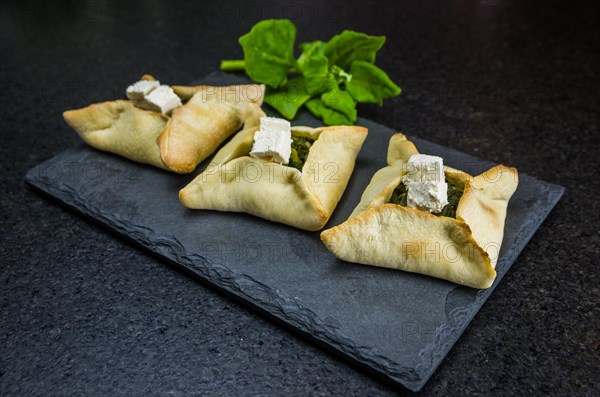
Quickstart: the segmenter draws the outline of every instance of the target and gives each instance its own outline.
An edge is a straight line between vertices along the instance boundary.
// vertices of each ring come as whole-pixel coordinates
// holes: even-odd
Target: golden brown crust
[[[306,230],[320,230],[330,217],[346,187],[354,166],[355,159],[367,134],[367,129],[360,127],[325,127],[313,129],[308,127],[292,127],[292,134],[317,138],[311,149],[301,172],[291,167],[248,156],[257,127],[243,130],[218,152],[206,170],[180,191],[179,197],[183,205],[190,208],[249,213],[269,220],[283,223]]]
[[[188,173],[194,170],[197,164],[206,158],[216,150],[220,144],[245,123],[252,125],[258,125],[260,117],[265,115],[257,104],[245,104],[243,109],[218,100],[211,99],[205,102],[201,95],[197,93],[185,104],[174,110],[171,119],[170,128],[166,128],[159,140],[162,160],[169,169],[179,173]]]
[[[388,147],[387,161],[388,165],[392,165],[394,163],[398,161],[407,162],[412,154],[417,154],[418,151],[413,143],[407,139],[404,134],[399,133],[395,133],[390,139]]]
[[[518,185],[518,171],[514,168],[498,165],[475,177],[471,181],[467,180],[465,184],[465,189],[456,212],[457,219],[465,222],[470,226],[474,239],[491,255],[491,266],[495,268],[502,243],[508,202]]]
[[[429,275],[476,288],[488,288],[492,283],[496,274],[490,263],[489,255],[474,241],[468,226],[464,223],[451,218],[435,216],[425,212],[393,204],[382,204],[366,211],[333,228],[321,232],[321,238],[328,249],[341,259],[351,262],[397,269]]]
[[[465,188],[457,209],[456,218],[438,217],[423,211],[388,203],[393,191],[406,171],[405,164],[412,154],[418,153],[414,145],[401,134],[395,134],[390,140],[388,151],[388,166],[381,169],[376,173],[362,195],[361,200],[347,221],[340,225],[322,232],[321,239],[332,253],[346,261],[392,268],[431,275],[465,285],[478,288],[488,288],[496,277],[494,269],[502,241],[507,204],[518,185],[518,174],[516,169],[500,165],[492,168],[480,175],[473,177],[464,172],[445,166],[446,178]]]
[[[197,93],[202,93],[202,99],[206,101],[216,98],[226,98],[229,103],[255,103],[261,106],[264,100],[266,87],[262,84],[244,84],[246,85],[216,86],[208,86],[204,85],[194,86],[172,86],[175,93],[180,97],[182,101],[188,101]]]
[[[331,214],[339,201],[351,176],[354,169],[355,159],[368,133],[366,128],[356,126],[350,127],[344,125],[318,128],[319,136],[311,148],[302,170],[302,176],[305,182],[315,194],[326,214]]]
[[[82,109],[64,112],[64,119],[82,138],[85,142],[98,149],[115,153],[132,160],[152,165],[178,173],[188,173],[194,170],[198,164],[212,154],[222,142],[242,127],[246,128],[258,125],[260,117],[265,115],[260,106],[264,92],[264,85],[245,85],[243,86],[213,87],[208,86],[194,87],[177,86],[180,91],[186,91],[190,93],[189,101],[173,111],[171,117],[147,110],[140,109],[127,100],[120,100],[95,104]],[[245,92],[247,97],[253,89],[255,93],[254,99],[246,101],[244,96],[234,96],[232,92]],[[141,79],[154,80],[151,75],[144,75]],[[162,125],[161,131],[156,129]]]
[[[302,180],[300,172],[293,168],[284,166],[247,156],[243,156],[223,164],[217,168],[210,166],[179,193],[180,200],[186,207],[196,209],[204,209],[234,212],[244,212],[270,220],[284,223],[307,230],[314,230],[322,227],[326,221],[327,216],[311,189]]]
[[[169,118],[158,113],[140,109],[127,100],[119,100],[94,104],[81,109],[67,111],[63,112],[63,118],[80,136],[89,145],[100,150],[111,152],[141,163],[150,164],[163,169],[167,168],[162,162],[159,149],[156,140],[168,125]]]

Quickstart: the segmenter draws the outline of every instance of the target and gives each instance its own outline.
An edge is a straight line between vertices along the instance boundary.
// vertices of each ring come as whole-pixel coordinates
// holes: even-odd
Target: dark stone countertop
[[[220,60],[242,56],[236,39],[262,18],[292,17],[298,28],[298,42],[328,38],[345,28],[388,36],[377,62],[405,90],[383,107],[361,106],[358,114],[402,131],[490,160],[518,167],[520,171],[568,188],[564,196],[422,391],[424,395],[500,395],[518,394],[597,395],[600,385],[596,375],[600,366],[599,200],[600,136],[599,17],[591,5],[567,5],[560,1],[420,2],[258,2],[73,2],[31,2],[0,5],[2,158],[0,320],[0,395],[373,395],[410,394],[405,390],[395,390],[254,313],[83,218],[32,191],[22,179],[29,168],[79,142],[79,138],[62,122],[61,111],[123,96],[124,88],[143,73],[152,73],[164,82],[184,84],[216,70]]]

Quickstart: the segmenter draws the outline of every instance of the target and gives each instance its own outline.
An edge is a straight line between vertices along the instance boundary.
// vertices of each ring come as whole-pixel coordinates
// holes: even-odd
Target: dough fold
[[[81,109],[65,111],[63,115],[64,119],[80,136],[89,145],[97,149],[114,153],[134,161],[151,165],[181,174],[192,172],[198,164],[209,156],[229,137],[241,128],[258,127],[260,118],[266,114],[260,109],[264,96],[264,85],[249,84],[223,87],[201,86],[190,87],[184,86],[173,86],[173,90],[185,103],[173,110],[170,116],[136,107],[131,100],[118,100],[94,104]],[[152,80],[153,76],[145,75],[141,79]]]
[[[415,146],[402,134],[396,134],[390,139],[387,161],[388,165],[375,173],[364,192],[359,203],[347,221],[321,233],[321,239],[327,248],[339,258],[346,261],[425,274],[475,288],[487,288],[491,286],[496,276],[495,268],[502,243],[508,202],[518,185],[518,171],[514,168],[498,165],[475,177],[464,172],[445,166],[445,177],[464,189],[456,211],[456,218],[436,216],[424,211],[389,203],[392,193],[406,172],[406,164],[410,156],[418,152]]]
[[[246,128],[240,132],[216,154],[209,166],[179,193],[180,200],[187,208],[239,212],[243,212],[310,231],[321,229],[330,217],[345,189],[353,171],[356,157],[367,135],[367,129],[362,127],[339,126],[315,128],[303,127],[292,127],[292,136],[303,136],[314,140],[301,172],[294,168],[261,159],[253,158],[248,155],[252,147],[254,134],[259,126]]]

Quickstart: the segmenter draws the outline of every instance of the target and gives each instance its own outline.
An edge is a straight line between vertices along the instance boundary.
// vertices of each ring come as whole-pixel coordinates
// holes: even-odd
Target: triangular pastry
[[[247,128],[240,132],[216,154],[209,166],[179,193],[180,201],[188,208],[238,212],[243,212],[306,230],[320,230],[331,216],[346,187],[354,168],[356,157],[367,135],[367,128],[353,126],[332,126],[319,128],[301,127],[291,127],[291,137],[313,141],[301,169],[250,156],[255,134],[259,128]]]
[[[443,170],[446,181],[463,194],[458,199],[454,216],[437,216],[426,211],[390,202],[407,172],[407,162],[412,155],[418,154],[416,147],[401,134],[395,134],[390,141],[388,149],[387,166],[376,172],[365,190],[357,207],[345,222],[321,233],[321,239],[329,250],[339,258],[345,261],[397,269],[429,275],[476,288],[489,288],[497,275],[495,269],[503,237],[508,202],[518,185],[518,174],[515,168],[498,165],[475,177],[446,166]]]
[[[260,119],[264,114],[260,107],[264,97],[264,85],[238,85],[223,87],[199,86],[195,87],[173,86],[172,90],[184,103],[176,108],[169,114],[163,114],[159,111],[148,110],[144,104],[129,100],[119,100],[100,103],[76,110],[70,110],[63,113],[64,120],[92,147],[117,154],[132,160],[179,173],[188,173],[194,170],[197,165],[213,153],[223,141],[244,126],[244,128],[258,125]],[[141,80],[154,80],[150,75],[144,75]]]

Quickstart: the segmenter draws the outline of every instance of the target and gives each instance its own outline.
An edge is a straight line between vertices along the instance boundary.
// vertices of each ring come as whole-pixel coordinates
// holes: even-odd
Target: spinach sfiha
[[[464,191],[464,188],[456,184],[454,181],[446,179],[446,183],[448,184],[448,189],[447,193],[448,197],[448,203],[440,213],[431,213],[436,216],[444,216],[454,218],[456,218],[456,210]],[[398,204],[398,205],[407,206],[407,194],[408,192],[406,186],[403,182],[401,182],[394,190],[390,199],[389,203]]]
[[[305,137],[292,136],[291,153],[290,160],[288,166],[295,168],[300,171],[301,171],[308,156],[309,150],[315,140]]]

